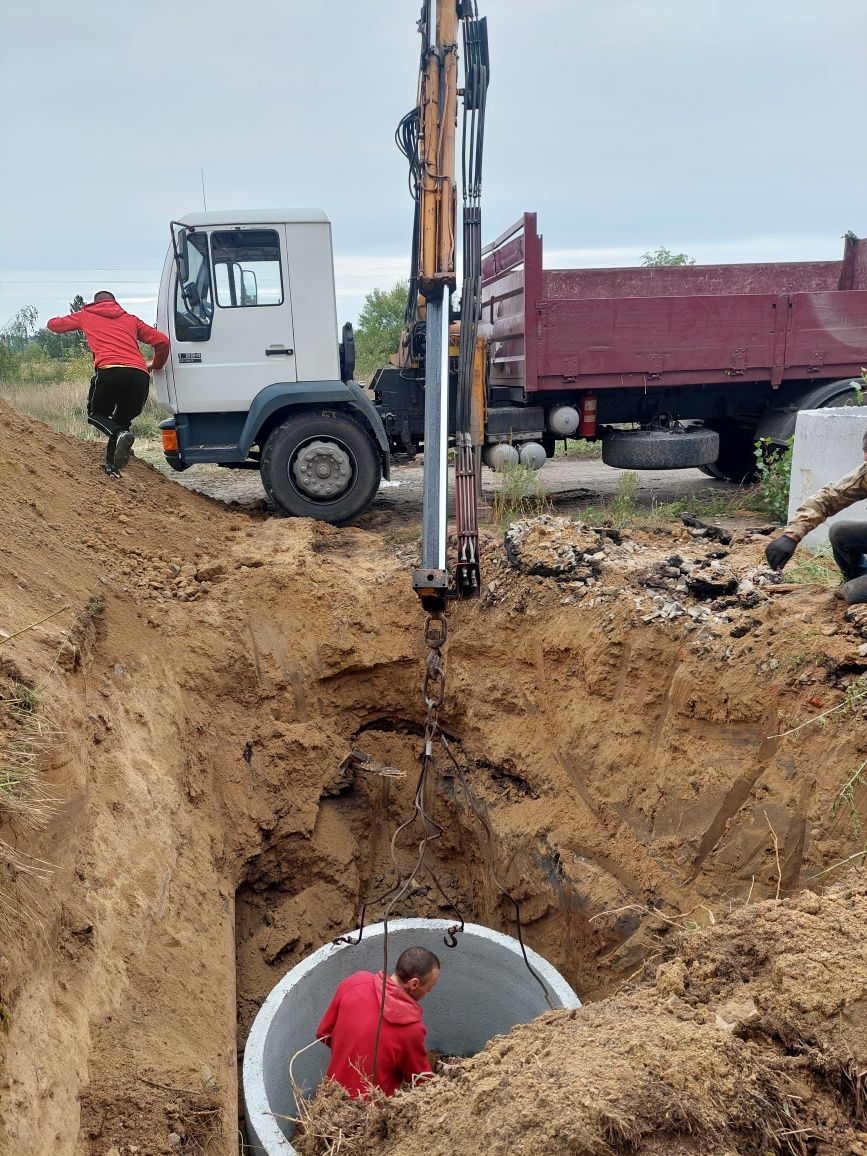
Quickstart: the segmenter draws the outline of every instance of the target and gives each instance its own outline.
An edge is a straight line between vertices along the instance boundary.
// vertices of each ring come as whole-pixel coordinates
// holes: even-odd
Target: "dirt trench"
[[[388,882],[388,839],[409,809],[423,739],[421,617],[406,576],[413,544],[398,550],[373,533],[247,515],[188,494],[136,462],[118,488],[97,480],[95,449],[42,431],[2,409],[18,440],[39,435],[50,454],[27,463],[4,441],[0,505],[9,533],[0,548],[3,677],[33,687],[55,734],[41,766],[53,800],[41,832],[3,826],[2,896],[0,999],[6,1031],[0,1038],[0,1151],[106,1156],[184,1151],[235,1152],[238,1144],[237,1058],[255,1012],[278,979],[309,952],[354,924],[362,899]],[[806,727],[797,743],[775,737],[801,719],[846,701],[847,687],[864,670],[859,623],[846,624],[825,593],[674,619],[653,611],[654,588],[638,580],[675,549],[708,552],[677,529],[636,537],[632,570],[618,554],[604,580],[521,573],[497,541],[488,542],[486,596],[452,615],[442,725],[496,836],[492,851],[441,757],[430,807],[444,834],[431,848],[437,880],[466,918],[513,932],[513,911],[494,887],[487,864],[519,903],[526,941],[558,968],[586,1001],[604,997],[652,960],[666,958],[672,932],[688,924],[703,927],[762,898],[787,895],[861,847],[851,814],[834,802],[867,742],[857,702],[825,727]],[[398,913],[442,915],[445,900],[426,877]],[[746,537],[730,561],[746,573],[758,563],[761,544]],[[345,775],[339,766],[356,747],[376,761]],[[51,866],[46,878],[25,870],[38,859]]]

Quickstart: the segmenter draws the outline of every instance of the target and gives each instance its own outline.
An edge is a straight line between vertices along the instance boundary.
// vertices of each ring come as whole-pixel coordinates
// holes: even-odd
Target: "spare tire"
[[[605,464],[618,468],[636,470],[661,469],[678,469],[704,466],[715,462],[719,454],[720,442],[719,434],[715,431],[703,427],[690,429],[618,431],[602,439],[602,459]]]

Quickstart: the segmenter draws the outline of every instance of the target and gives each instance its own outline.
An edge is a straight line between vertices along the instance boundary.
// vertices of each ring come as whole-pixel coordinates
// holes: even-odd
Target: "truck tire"
[[[748,427],[732,419],[724,418],[706,422],[704,428],[717,431],[720,438],[720,447],[717,461],[700,467],[709,476],[739,484],[750,484],[757,479],[757,467],[754,444],[756,439],[755,427]]]
[[[336,413],[303,412],[289,418],[271,432],[263,448],[260,467],[264,489],[274,504],[289,515],[313,518],[334,524],[347,522],[367,509],[377,492],[381,479],[381,462],[378,450],[365,429],[350,417]]]
[[[862,384],[858,378],[846,378],[811,389],[795,399],[793,404],[784,408],[775,408],[767,410],[760,419],[756,433],[756,439],[767,437],[780,448],[784,448],[789,438],[793,437],[797,415],[800,410],[846,407],[860,404],[857,397],[858,387]]]
[[[699,467],[715,462],[719,452],[720,440],[717,432],[704,428],[682,430],[655,430],[621,431],[609,435],[602,440],[602,459],[605,464],[618,468],[631,470],[672,469]]]

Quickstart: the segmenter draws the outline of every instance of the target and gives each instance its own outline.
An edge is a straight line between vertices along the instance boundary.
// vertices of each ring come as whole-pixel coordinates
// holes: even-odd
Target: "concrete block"
[[[862,439],[867,429],[867,405],[802,411],[797,414],[794,441],[788,512],[788,521],[792,520],[796,510],[805,499],[830,482],[839,480],[863,463]],[[867,520],[867,501],[861,501],[833,516],[803,538],[803,544],[814,550],[827,543],[829,526],[839,521]]]
[[[326,1073],[329,1050],[319,1042],[296,1057],[297,1053],[315,1040],[315,1030],[341,980],[359,970],[380,971],[383,965],[383,926],[380,922],[365,929],[361,943],[354,945],[327,944],[292,969],[274,988],[259,1011],[248,1038],[243,1063],[243,1092],[249,1141],[256,1156],[291,1156],[297,1152],[291,1143],[292,1123],[286,1119],[297,1112],[287,1072],[294,1056],[293,1077],[309,1096]],[[398,919],[388,923],[389,972],[402,950],[413,945],[425,946],[439,956],[443,967],[437,986],[422,1002],[427,1049],[454,1055],[469,1055],[481,1050],[490,1039],[550,1009],[541,986],[525,965],[518,940],[480,925],[466,923],[454,950],[443,946],[443,934],[452,924],[446,920]],[[550,963],[528,948],[528,960],[547,988],[554,1008],[579,1008],[578,997]]]

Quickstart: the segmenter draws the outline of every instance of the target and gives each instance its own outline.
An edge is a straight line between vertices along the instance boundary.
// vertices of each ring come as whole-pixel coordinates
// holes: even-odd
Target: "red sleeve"
[[[414,1077],[433,1074],[424,1045],[426,1032],[423,1024],[418,1024],[419,1029],[407,1034],[401,1064],[401,1072],[404,1080],[411,1083]]]
[[[78,314],[74,313],[66,316],[52,318],[47,321],[45,326],[51,331],[59,334],[82,330],[82,326],[78,320]]]
[[[170,343],[167,335],[136,318],[137,324],[137,335],[139,340],[149,345],[154,349],[153,370],[161,369],[168,359],[170,350]]]
[[[331,1036],[336,1025],[338,1008],[340,1000],[341,991],[339,986],[316,1031],[316,1038],[330,1047],[331,1045]]]

